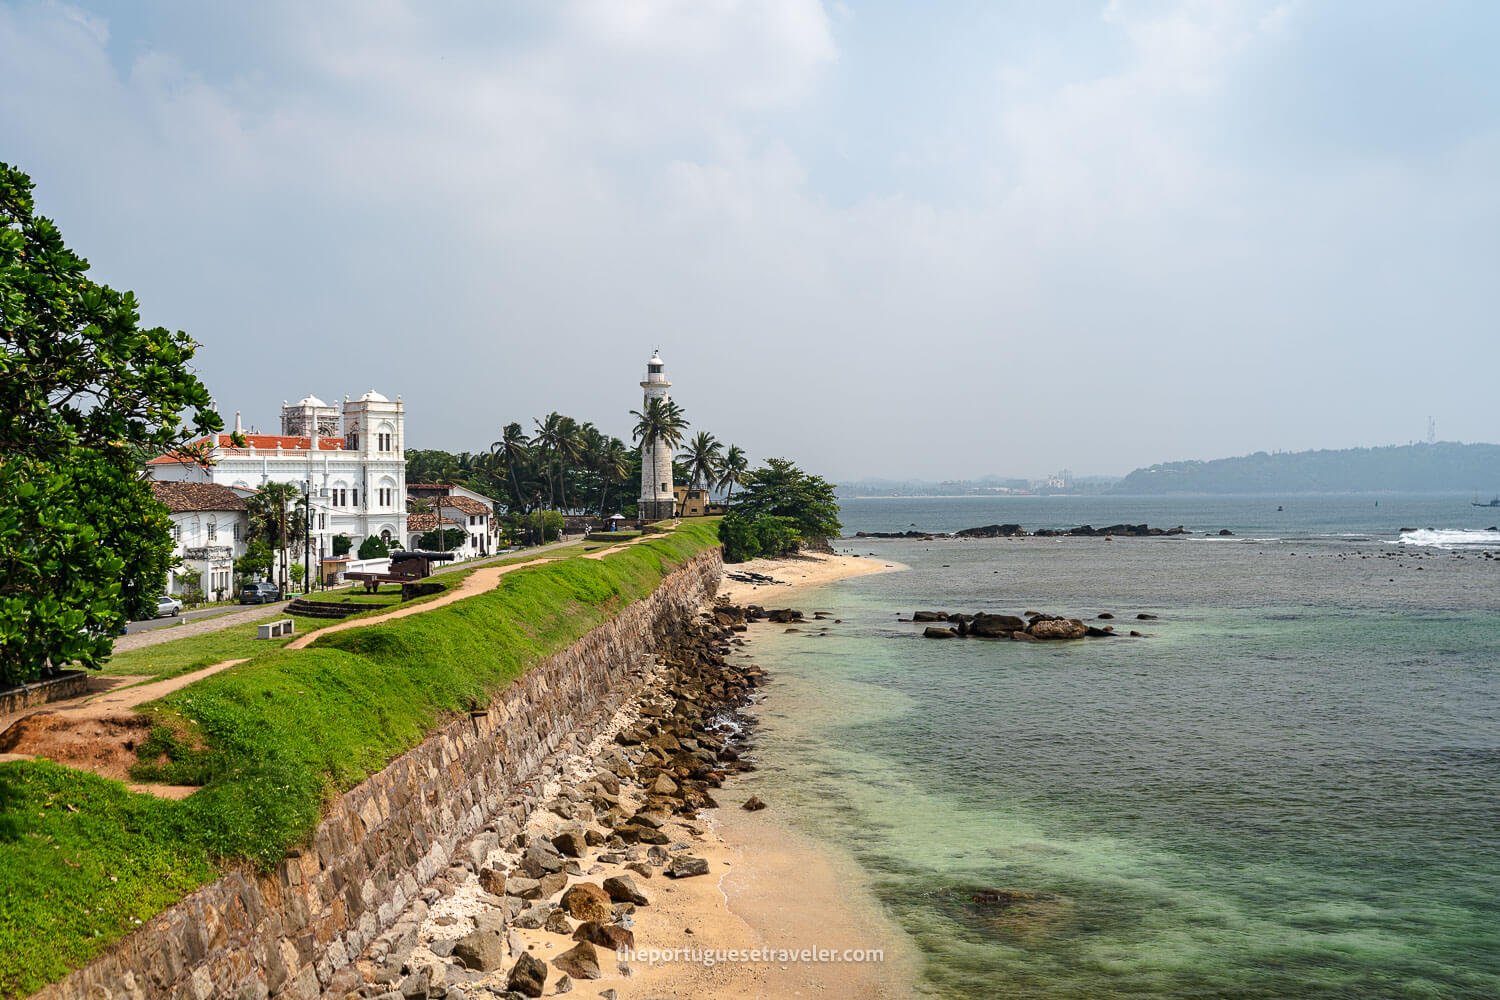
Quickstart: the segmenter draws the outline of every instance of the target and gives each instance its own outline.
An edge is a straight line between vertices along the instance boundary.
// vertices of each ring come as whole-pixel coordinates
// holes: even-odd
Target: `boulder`
[[[574,928],[563,911],[559,908],[551,911],[543,925],[543,929],[549,932],[568,936],[572,935]]]
[[[540,902],[516,915],[512,922],[516,928],[525,929],[539,929],[544,925],[554,907],[544,902]]]
[[[478,877],[481,888],[486,892],[503,897],[506,893],[506,872],[491,867],[487,867],[480,870]]]
[[[536,998],[542,996],[547,975],[546,964],[528,952],[521,955],[507,977],[506,988],[527,997]]]
[[[758,811],[766,808],[766,804],[757,797],[752,795],[747,801],[743,803],[741,808],[747,811]]]
[[[566,865],[564,859],[549,842],[538,839],[528,844],[519,866],[529,877],[538,878],[549,873],[562,871]]]
[[[931,622],[946,621],[950,619],[946,612],[938,611],[917,611],[913,613],[911,621],[916,622]]]
[[[569,824],[563,828],[550,839],[552,844],[563,856],[577,858],[583,858],[587,852],[587,838],[585,828],[580,824]]]
[[[599,979],[602,975],[599,965],[597,953],[593,945],[585,941],[579,943],[573,948],[555,957],[552,961],[553,966],[575,979]]]
[[[602,887],[612,902],[630,902],[640,906],[648,905],[648,900],[635,885],[633,879],[627,875],[618,875],[605,879]]]
[[[541,899],[547,899],[564,889],[567,885],[568,877],[564,872],[550,873],[539,880]]]
[[[681,854],[672,858],[667,868],[667,875],[674,879],[704,875],[709,874],[709,866],[706,859]]]
[[[563,894],[560,905],[570,915],[578,920],[606,923],[612,919],[611,899],[604,889],[595,884],[583,882],[573,885]]]
[[[524,877],[509,878],[505,886],[507,894],[526,900],[535,900],[542,897],[541,884],[538,880]]]
[[[502,966],[505,956],[505,950],[501,937],[493,932],[481,930],[470,933],[456,942],[451,956],[466,969],[483,972],[494,971]]]
[[[1012,632],[1026,629],[1027,623],[1022,619],[1012,615],[996,615],[981,613],[974,615],[968,625],[968,632],[974,636],[999,638],[1008,637]]]
[[[619,924],[601,924],[597,922],[585,922],[580,924],[573,934],[573,939],[588,942],[611,951],[618,951],[622,949],[634,950],[634,936],[631,930]]]
[[[1083,638],[1087,633],[1087,626],[1081,621],[1074,619],[1054,619],[1037,621],[1029,627],[1028,632],[1035,638],[1043,640],[1065,640]]]
[[[923,633],[924,638],[935,639],[945,639],[958,637],[958,633],[955,629],[932,626],[928,626]]]
[[[679,786],[664,771],[657,775],[655,780],[650,787],[649,792],[654,795],[671,796],[678,792]]]

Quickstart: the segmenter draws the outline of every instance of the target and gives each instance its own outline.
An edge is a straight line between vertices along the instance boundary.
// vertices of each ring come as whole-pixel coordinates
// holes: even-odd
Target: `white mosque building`
[[[641,489],[638,504],[638,515],[643,520],[659,520],[673,517],[676,509],[673,479],[672,453],[670,445],[664,441],[655,441],[649,449],[642,443]],[[640,384],[644,392],[643,413],[652,399],[669,400],[668,391],[672,383],[663,374],[663,364],[658,352],[654,352],[647,365],[647,377]]]
[[[406,495],[404,444],[404,408],[399,395],[394,402],[372,389],[353,401],[346,396],[341,410],[310,394],[294,404],[282,403],[280,435],[244,433],[237,413],[234,430],[244,436],[246,447],[236,447],[229,433],[206,440],[212,462],[206,467],[179,455],[165,455],[147,462],[147,478],[163,482],[205,482],[243,489],[257,489],[269,483],[290,483],[311,496],[311,551],[314,556],[331,555],[333,536],[348,535],[355,549],[371,534],[399,547],[405,541]]]

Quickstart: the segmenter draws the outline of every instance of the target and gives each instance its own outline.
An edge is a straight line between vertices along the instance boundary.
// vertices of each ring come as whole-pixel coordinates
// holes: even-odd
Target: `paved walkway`
[[[119,637],[114,641],[113,652],[119,653],[172,641],[176,639],[204,634],[232,626],[265,620],[276,617],[284,617],[288,601],[275,604],[250,606],[243,610],[186,622],[182,624]]]

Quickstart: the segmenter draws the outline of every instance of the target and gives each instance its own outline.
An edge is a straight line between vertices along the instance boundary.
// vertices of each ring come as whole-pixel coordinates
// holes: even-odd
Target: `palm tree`
[[[539,452],[544,464],[548,490],[548,508],[554,507],[556,498],[551,473],[552,463],[560,447],[565,434],[564,421],[568,419],[554,411],[543,418],[533,420],[537,430],[532,442],[534,448]]]
[[[524,506],[520,490],[516,469],[519,464],[531,460],[531,443],[524,434],[520,424],[512,421],[503,428],[501,438],[491,445],[491,453],[495,455],[504,466],[509,476],[513,495],[518,506]]]
[[[743,485],[745,475],[748,471],[748,458],[744,451],[737,445],[730,445],[722,463],[719,468],[720,478],[715,488],[722,490],[728,487],[728,495],[725,500],[731,499],[734,487],[738,485]]]
[[[659,442],[673,448],[680,443],[689,425],[680,408],[675,402],[658,398],[648,400],[643,411],[630,411],[630,415],[638,419],[632,435],[640,444],[643,451],[652,448]]]
[[[602,481],[599,515],[602,519],[605,515],[608,491],[611,484],[625,482],[630,470],[630,458],[624,442],[617,438],[611,437],[606,442],[598,454],[596,469]]]
[[[705,489],[711,487],[717,474],[720,454],[723,446],[708,431],[699,431],[688,444],[683,457],[688,467],[691,484],[696,489],[702,481]]]

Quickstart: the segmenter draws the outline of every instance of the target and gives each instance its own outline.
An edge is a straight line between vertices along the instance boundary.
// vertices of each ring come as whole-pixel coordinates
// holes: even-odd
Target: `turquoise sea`
[[[784,603],[842,619],[825,633],[760,629],[749,655],[774,675],[760,710],[759,770],[744,782],[786,821],[846,853],[923,955],[921,991],[939,997],[1500,997],[1500,532],[1488,532],[1500,512],[1470,506],[1470,496],[846,500],[845,531],[946,530],[997,522],[1056,528],[1123,522],[1194,528],[1189,537],[917,541],[843,540],[841,548],[910,565],[910,571],[847,579]],[[1148,636],[1045,645],[986,640],[922,640],[921,627],[897,621],[915,610],[1115,614],[1117,629],[1138,628]],[[975,893],[992,887],[1031,895],[1011,907],[975,902]]]

